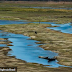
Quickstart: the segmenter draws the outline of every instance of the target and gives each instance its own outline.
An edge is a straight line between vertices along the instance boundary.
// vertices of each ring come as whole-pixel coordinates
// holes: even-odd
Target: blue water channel
[[[72,34],[72,23],[70,22],[71,23],[61,24],[57,24],[53,22],[41,22],[39,23],[41,24],[50,24],[55,27],[46,27],[53,30],[59,31],[63,33],[65,33]],[[40,22],[35,22],[33,23],[38,23]]]
[[[11,24],[26,24],[31,23],[25,20],[14,21],[6,20],[0,20],[0,25],[4,25],[8,24],[6,25]]]
[[[10,41],[13,43],[9,43],[13,46],[8,46],[5,44],[0,44],[0,47],[8,47],[13,50],[9,51],[7,55],[10,56],[14,56],[19,59],[23,60],[27,62],[36,63],[43,64],[44,66],[51,67],[55,67],[53,68],[57,67],[61,67],[60,66],[66,67],[63,65],[61,65],[57,63],[58,61],[57,60],[50,62],[47,61],[49,60],[42,59],[38,57],[41,56],[52,58],[55,56],[58,56],[58,53],[53,52],[48,50],[45,50],[42,48],[38,46],[42,44],[37,44],[35,43],[39,41],[33,40],[31,40],[30,37],[19,34],[15,34],[6,32],[0,31],[0,38],[4,38],[9,40],[6,41]]]
[[[50,29],[51,29],[65,33],[67,33],[72,34],[72,23],[61,24],[57,24],[54,22],[40,22],[40,24],[51,24],[53,26],[58,26],[56,27],[46,27]],[[18,21],[14,21],[4,20],[0,20],[0,25],[4,25],[13,24],[22,24],[35,23],[39,24],[39,22],[27,22],[26,20]]]
[[[58,64],[58,61],[57,60],[49,62],[48,61],[48,60],[43,59],[39,58],[39,56],[43,56],[47,57],[52,58],[59,55],[58,54],[58,53],[53,52],[49,50],[45,50],[42,48],[38,46],[43,44],[35,44],[39,41],[33,40],[31,40],[30,37],[19,34],[15,34],[6,32],[0,30],[0,38],[4,38],[8,40],[0,40],[3,41],[10,41],[13,43],[9,43],[13,46],[8,46],[5,44],[0,44],[0,47],[8,47],[13,50],[9,51],[7,55],[10,56],[14,56],[19,59],[23,60],[27,62],[36,63],[42,64],[47,67],[54,67],[52,68],[61,67],[69,67],[67,66],[66,66]],[[1,22],[0,21],[1,25],[4,25],[4,23],[5,25],[4,20],[0,20]],[[5,20],[6,24],[8,23],[8,25],[10,21],[6,22],[8,21]],[[16,24],[16,20],[15,23],[16,25],[18,23],[19,25],[18,21]],[[10,24],[12,24],[14,21],[13,22],[11,21],[11,23]],[[21,25],[21,22],[20,23]],[[23,22],[22,23],[23,25]]]

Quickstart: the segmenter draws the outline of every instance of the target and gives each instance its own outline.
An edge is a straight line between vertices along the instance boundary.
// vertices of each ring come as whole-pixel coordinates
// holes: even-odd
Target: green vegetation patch
[[[53,22],[62,23],[66,23],[71,22],[72,18],[72,10],[67,10],[59,9],[61,10],[57,9],[41,9],[27,8],[23,8],[9,7],[3,8],[5,7],[1,8],[0,9],[0,19],[9,20],[22,20],[20,19],[25,20],[26,20],[34,22],[34,21],[39,22],[39,21],[42,22]]]

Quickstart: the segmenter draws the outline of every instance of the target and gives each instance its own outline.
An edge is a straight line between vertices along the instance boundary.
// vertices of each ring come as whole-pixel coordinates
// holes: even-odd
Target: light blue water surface
[[[4,20],[0,20],[0,25],[4,25],[13,24],[27,24],[31,22],[27,22],[26,20],[20,20],[16,21]]]
[[[0,31],[0,38],[4,38],[9,39],[7,40],[13,42],[9,44],[14,45],[12,46],[6,46],[13,50],[9,51],[7,55],[12,56],[14,56],[19,59],[26,61],[26,62],[37,63],[45,65],[51,65],[47,67],[58,67],[62,66],[66,67],[63,65],[61,65],[57,63],[59,61],[56,60],[51,62],[47,62],[49,61],[44,59],[39,58],[39,56],[43,56],[47,57],[52,58],[55,56],[58,56],[58,53],[53,52],[48,50],[45,50],[42,48],[38,46],[43,44],[37,44],[35,43],[39,41],[33,40],[31,40],[30,37],[19,34],[15,34],[6,32]],[[0,45],[0,47],[3,47],[3,45]],[[5,47],[6,47],[5,43],[4,46]]]
[[[59,31],[63,33],[65,33],[72,34],[72,23],[70,22],[71,23],[61,24],[56,24],[53,22],[41,22],[39,23],[41,24],[51,24],[53,26],[58,26],[56,27],[46,27],[53,30]],[[33,23],[38,23],[40,22],[35,22]]]
[[[63,33],[65,33],[72,34],[72,23],[68,23],[66,24],[50,24],[53,26],[59,26],[57,27],[46,27],[50,29],[51,29],[62,32]]]

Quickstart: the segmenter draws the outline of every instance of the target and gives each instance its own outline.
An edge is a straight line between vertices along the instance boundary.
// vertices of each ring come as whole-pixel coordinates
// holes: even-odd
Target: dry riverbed
[[[46,28],[46,27],[50,27],[52,25],[44,24],[21,24],[19,25],[4,25],[0,26],[0,29],[4,31],[9,32],[20,34],[21,34],[31,37],[31,39],[33,39],[41,42],[38,43],[44,43],[44,45],[39,46],[43,48],[46,50],[50,50],[53,51],[60,54],[59,55],[57,58],[60,64],[70,66],[72,66],[72,34],[67,34],[52,30]],[[7,53],[10,49],[8,48],[0,48],[0,66],[7,66],[5,67],[10,66],[8,67],[13,66],[17,66],[18,70],[18,72],[38,72],[36,71],[43,72],[60,72],[58,71],[63,72],[72,72],[72,68],[61,68],[63,67],[57,68],[48,68],[41,66],[43,65],[38,64],[26,63],[27,62],[14,58],[16,57],[11,57],[6,55]],[[3,45],[4,44],[10,45],[8,44],[11,42],[3,42]],[[35,34],[35,31],[37,31],[37,34]],[[0,44],[2,44],[2,43],[1,41]]]

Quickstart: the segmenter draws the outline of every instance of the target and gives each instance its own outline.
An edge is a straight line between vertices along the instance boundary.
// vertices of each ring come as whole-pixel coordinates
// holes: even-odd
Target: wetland
[[[72,14],[72,10],[66,10],[60,9],[62,10],[56,9],[43,9],[27,8],[9,7],[3,6],[3,8],[0,8],[0,23],[1,21],[0,30],[0,60],[1,66],[17,66],[18,70],[18,72],[37,72],[35,71],[44,72],[48,72],[46,71],[52,72],[56,72],[60,71],[64,72],[71,72],[72,70],[71,65],[72,67],[72,38],[71,29],[68,31],[66,28],[69,26],[70,29],[71,24],[70,24],[72,20],[71,16]],[[53,52],[53,55],[57,56],[57,61],[52,62],[49,64],[45,63],[48,61],[41,59],[39,63],[39,61],[38,56],[40,55],[47,56],[51,56],[49,57],[53,56],[51,55]],[[56,63],[62,65],[69,66],[71,67],[57,67]],[[65,30],[61,30],[61,28],[63,28],[66,27]],[[35,35],[35,30],[38,33],[36,34]],[[44,65],[47,65],[47,67],[44,67]],[[28,54],[26,53],[28,50]],[[56,64],[56,68],[52,68],[55,67]],[[4,4],[7,5],[7,4],[8,3]],[[29,57],[30,59],[30,60],[28,59]],[[57,31],[54,30],[56,29]],[[43,21],[43,25],[42,23]],[[46,21],[46,25],[45,23]],[[55,23],[56,21],[56,25]],[[57,27],[58,25],[58,29]],[[66,33],[65,31],[66,29]],[[26,37],[26,41],[25,39]],[[36,60],[35,58],[36,56]],[[52,66],[49,66],[50,65]]]

